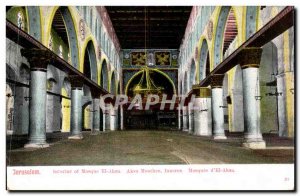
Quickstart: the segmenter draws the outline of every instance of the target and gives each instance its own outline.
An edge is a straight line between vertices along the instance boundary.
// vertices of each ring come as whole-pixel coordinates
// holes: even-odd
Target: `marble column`
[[[278,103],[278,114],[279,132],[279,136],[282,137],[294,137],[294,72],[285,72],[276,76],[277,78],[277,89],[278,93],[281,93],[281,95],[277,97]]]
[[[192,102],[191,101],[188,105],[188,117],[189,125],[188,130],[189,134],[193,134],[194,132],[194,107],[193,109],[194,103]]]
[[[110,108],[110,130],[112,131],[116,131],[117,129],[117,113],[118,113],[116,109],[115,109],[113,105],[111,105]]]
[[[183,106],[182,108],[183,122],[182,130],[186,132],[188,131],[188,113],[187,106]]]
[[[262,135],[260,129],[260,99],[256,96],[260,96],[259,89],[259,66],[262,50],[261,48],[246,48],[241,51],[239,58],[239,62],[242,69],[243,85],[243,98],[244,112],[245,130],[244,141],[243,146],[250,148],[258,149],[267,147],[264,140],[263,141]]]
[[[212,98],[212,112],[213,132],[213,138],[216,139],[227,139],[226,135],[225,137],[224,124],[224,118],[223,99],[223,93],[222,84],[224,76],[223,74],[216,74],[211,77]]]
[[[278,112],[279,136],[282,137],[286,137],[288,132],[287,114],[286,101],[286,86],[285,77],[285,73],[283,73],[278,75],[277,76],[277,89],[278,93],[282,93],[280,97],[279,95],[277,98],[278,106]]]
[[[197,109],[194,110],[194,133],[195,135],[206,136],[211,136],[212,134],[212,126],[211,107],[211,91],[209,88],[205,87],[200,87],[199,89],[199,93],[196,97],[194,103],[194,105]]]
[[[69,139],[81,139],[83,138],[82,131],[82,106],[83,86],[83,78],[80,76],[75,75],[71,75],[69,76],[72,89],[71,92],[71,134],[69,137]]]
[[[109,131],[110,129],[110,104],[106,103],[105,104],[105,109],[103,111],[103,131]]]
[[[22,56],[26,57],[30,65],[31,72],[30,73],[31,77],[30,84],[30,91],[28,99],[30,101],[29,112],[29,139],[28,143],[23,147],[28,148],[45,148],[50,146],[46,141],[46,106],[47,72],[47,66],[51,61],[53,57],[52,53],[46,50],[38,49],[22,49],[21,52]]]
[[[124,130],[124,111],[123,106],[119,106],[122,108],[120,108],[121,112],[120,113],[120,129],[123,130]]]
[[[182,121],[181,119],[182,117],[181,108],[179,104],[178,109],[178,130],[181,130],[182,128],[182,123],[181,125]]]
[[[90,133],[95,134],[101,133],[100,132],[100,93],[94,91],[92,92],[93,102],[93,123],[92,132]]]

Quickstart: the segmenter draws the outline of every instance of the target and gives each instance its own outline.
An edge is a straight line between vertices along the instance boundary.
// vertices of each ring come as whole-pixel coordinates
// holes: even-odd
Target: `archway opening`
[[[48,47],[55,53],[62,58],[67,61],[70,61],[69,56],[70,58],[69,49],[69,44],[67,32],[62,13],[62,9],[60,7],[55,13],[53,18],[50,35]]]
[[[86,77],[90,79],[91,79],[91,65],[89,56],[88,51],[89,50],[85,50],[84,61],[84,67],[83,72]]]
[[[213,68],[214,68],[224,59],[223,55],[237,35],[238,33],[236,22],[233,9],[231,6],[222,6],[219,15],[217,23],[216,31],[214,37],[214,55]]]
[[[196,67],[195,62],[196,61],[192,60],[190,72],[189,85],[189,89],[192,89],[192,85],[195,84],[196,80]]]
[[[107,64],[106,60],[103,60],[101,68],[101,86],[106,90],[108,90],[108,79],[107,81],[108,77],[108,73]]]
[[[23,6],[7,6],[6,9],[6,18],[11,22],[16,25],[16,26],[24,31],[28,32],[28,24],[27,17],[28,19],[26,12],[26,8]]]
[[[226,55],[229,55],[229,52],[233,51],[235,48],[235,46],[233,44],[231,47],[231,45],[237,37],[238,31],[236,23],[236,19],[234,13],[233,8],[231,8],[228,14],[228,15],[227,19],[224,34],[223,48],[222,52],[224,57],[226,52],[230,46],[231,51],[230,49]]]
[[[112,94],[116,94],[116,85],[115,72],[113,72],[111,76],[110,83],[110,93]]]
[[[78,54],[78,44],[76,32],[75,27],[71,13],[68,8],[69,7],[61,6],[56,11],[53,17],[50,32],[48,43],[48,48],[62,58],[67,61],[74,66],[74,67],[79,68]]]
[[[206,39],[204,39],[202,43],[201,49],[200,50],[199,67],[199,79],[200,81],[204,79],[209,75],[210,71],[210,61],[208,47]]]
[[[160,92],[155,92],[158,94],[152,93],[160,98],[158,103],[149,107],[149,109],[145,109],[146,101],[148,97],[144,100],[142,96],[143,102],[143,110],[135,109],[127,109],[131,103],[124,105],[124,127],[127,129],[150,129],[167,128],[165,127],[172,128],[177,126],[177,110],[169,110],[170,105],[166,103],[164,110],[160,110],[161,102],[161,98],[164,93],[169,101],[170,99],[171,101],[173,94],[177,93],[175,92],[174,85],[167,76],[159,71],[153,69],[149,71],[149,76],[152,81],[159,81],[159,83],[154,82],[153,85],[157,87],[157,89],[161,89]],[[146,83],[140,81],[146,81],[145,76],[142,71],[136,74],[131,78],[129,83],[126,87],[126,93],[130,101],[132,101],[136,94],[135,90],[138,85],[144,87]]]
[[[97,61],[96,57],[95,48],[93,42],[90,40],[87,44],[85,51],[84,58],[84,75],[90,79],[96,82],[98,81],[97,76],[98,75],[97,68]]]

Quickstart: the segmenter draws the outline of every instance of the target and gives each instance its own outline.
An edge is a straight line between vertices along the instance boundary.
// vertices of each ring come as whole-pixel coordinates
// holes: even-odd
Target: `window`
[[[22,29],[23,31],[24,29],[24,19],[23,15],[21,11],[19,11],[17,15],[18,19],[17,17],[17,24],[18,28]]]
[[[62,59],[63,57],[63,49],[61,45],[59,47],[59,55]]]

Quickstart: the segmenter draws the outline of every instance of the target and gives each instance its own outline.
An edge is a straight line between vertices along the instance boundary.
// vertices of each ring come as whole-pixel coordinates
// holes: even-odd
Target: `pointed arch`
[[[100,83],[101,87],[102,87],[106,90],[108,90],[108,69],[107,65],[108,67],[107,60],[105,59],[103,59],[101,65],[100,79]]]
[[[54,7],[50,16],[48,25],[44,42],[46,46],[48,46],[50,41],[50,37],[52,25],[56,12],[60,11],[62,16],[66,31],[69,46],[70,58],[70,64],[76,68],[79,69],[80,64],[79,63],[79,54],[78,37],[75,20],[70,8],[66,6],[60,6],[62,7],[57,6],[59,7]]]
[[[212,69],[216,67],[223,59],[223,53],[225,33],[225,29],[228,19],[229,14],[231,10],[232,9],[234,17],[236,18],[235,8],[231,6],[223,6],[218,10],[217,19],[215,25],[214,32],[214,36],[212,41],[213,47],[213,56]],[[239,29],[238,27],[237,29],[237,36],[239,37],[240,34]],[[239,25],[237,24],[236,24],[237,26]]]
[[[199,75],[199,81],[203,80],[207,76],[210,71],[210,55],[207,40],[204,38],[203,37],[201,44],[200,50],[198,71]]]
[[[86,44],[85,44],[82,60],[83,58],[83,66],[79,66],[82,67],[83,67],[83,73],[87,73],[89,78],[95,82],[97,83],[98,81],[98,74],[97,59],[95,45],[91,38],[86,40]],[[89,68],[89,73],[88,73],[87,69]]]
[[[116,78],[115,71],[113,71],[110,77],[110,84],[109,82],[110,86],[109,84],[110,88],[109,86],[109,92],[112,94],[116,94],[117,93],[116,90]]]
[[[196,60],[192,59],[190,71],[189,78],[189,89],[192,89],[192,85],[195,84],[196,80],[196,66],[195,61]]]

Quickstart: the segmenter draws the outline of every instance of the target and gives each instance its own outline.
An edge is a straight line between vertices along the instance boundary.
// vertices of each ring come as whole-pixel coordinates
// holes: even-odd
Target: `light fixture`
[[[262,96],[255,96],[256,101],[257,100],[261,100],[262,98]]]

